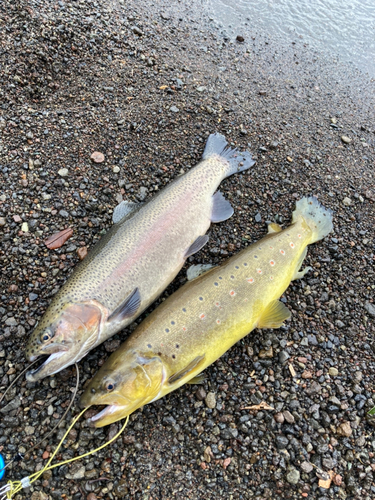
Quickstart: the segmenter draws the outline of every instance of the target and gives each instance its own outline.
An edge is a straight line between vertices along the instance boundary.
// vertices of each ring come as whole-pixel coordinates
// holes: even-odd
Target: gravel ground
[[[75,464],[54,469],[16,498],[37,500],[56,499],[229,499],[371,499],[375,497],[375,436],[367,411],[375,405],[374,188],[374,82],[334,60],[317,53],[298,38],[290,45],[243,24],[238,41],[206,14],[199,2],[139,2],[8,0],[0,3],[1,41],[0,110],[0,224],[1,230],[0,393],[25,365],[23,347],[36,322],[85,251],[110,227],[112,209],[120,199],[144,200],[199,161],[208,133],[218,131],[242,148],[249,147],[258,161],[252,171],[226,179],[221,188],[236,210],[231,220],[211,226],[209,244],[188,263],[218,263],[266,233],[266,220],[288,224],[295,201],[302,196],[314,194],[334,212],[334,232],[322,242],[311,247],[306,261],[314,270],[302,280],[291,284],[283,299],[292,312],[292,320],[279,330],[255,331],[208,369],[203,386],[187,386],[134,414],[124,435],[108,448]],[[57,422],[67,406],[75,384],[74,367],[37,384],[19,381],[0,409],[0,450],[7,459],[31,446]],[[98,430],[89,429],[84,418],[70,434],[56,460],[71,458],[103,443],[119,429],[117,424]],[[57,432],[7,474],[14,480],[41,469],[77,410],[75,406]],[[83,385],[132,329],[134,325],[88,355],[80,364]],[[74,235],[58,250],[49,250],[43,243],[47,237],[70,226]],[[166,292],[165,297],[185,282],[186,266]],[[265,401],[274,410],[250,411],[242,408]],[[89,159],[94,151],[103,153],[106,161],[96,164]]]

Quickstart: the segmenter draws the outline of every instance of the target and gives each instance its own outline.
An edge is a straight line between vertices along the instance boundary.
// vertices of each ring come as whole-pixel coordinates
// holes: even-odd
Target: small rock
[[[18,223],[22,221],[21,217],[18,215],[14,215],[13,218],[14,222]]]
[[[67,474],[66,472],[65,478],[68,479],[83,479],[85,476],[85,470],[86,470],[85,466],[78,464],[73,464],[71,468]]]
[[[17,320],[13,317],[11,317],[6,319],[5,324],[8,326],[16,326],[17,324]]]
[[[274,415],[275,422],[276,421],[278,423],[283,424],[285,419],[283,413],[279,412]]]
[[[5,226],[6,222],[6,219],[2,217],[0,217],[0,226]]]
[[[147,189],[146,187],[142,186],[139,191],[138,198],[140,201],[144,201],[147,195],[148,190]]]
[[[113,172],[115,173],[119,173],[120,171],[120,167],[116,166],[113,167]]]
[[[25,426],[24,430],[25,430],[26,435],[33,435],[35,431],[35,427],[31,426]]]
[[[273,349],[271,345],[268,349],[263,349],[259,352],[258,357],[262,359],[267,358],[272,358],[273,356]]]
[[[87,256],[88,250],[86,246],[78,248],[77,253],[78,256],[80,260],[82,260]]]
[[[121,342],[118,338],[117,340],[112,340],[105,343],[104,346],[106,351],[111,353],[115,351],[119,346]]]
[[[313,469],[313,468],[312,464],[306,461],[304,461],[301,465],[301,467],[302,471],[306,473],[310,473]]]
[[[195,393],[196,397],[199,401],[203,401],[206,397],[206,392],[203,387],[199,387]]]
[[[289,354],[285,351],[281,351],[279,354],[279,363],[283,364],[290,358]]]
[[[170,107],[170,111],[174,113],[178,113],[179,112],[179,108],[173,105],[173,106]]]
[[[339,436],[346,437],[350,437],[353,431],[352,432],[351,426],[349,421],[344,421],[346,422],[342,422],[337,428],[337,433]]]
[[[371,317],[375,317],[375,308],[374,304],[370,303],[371,302],[366,302],[364,306],[364,307],[368,313]]]
[[[96,497],[95,493],[92,492],[88,494],[87,499],[88,500],[97,500],[97,495]]]
[[[90,157],[93,162],[96,163],[100,163],[104,162],[105,159],[104,154],[103,154],[99,152],[96,152],[92,153],[91,157]]]
[[[43,459],[45,459],[49,458],[49,452],[47,451],[45,451],[42,456]]]
[[[339,371],[334,367],[330,367],[329,370],[329,374],[330,376],[334,376],[334,377],[338,375]]]
[[[117,498],[123,498],[127,496],[129,492],[128,487],[128,480],[124,479],[121,479],[114,488],[114,494],[115,492]]]
[[[346,206],[350,206],[352,202],[352,200],[350,198],[346,197],[343,200],[343,204]]]
[[[291,484],[296,484],[299,482],[300,476],[300,472],[296,469],[292,468],[288,473],[286,477],[287,481]]]
[[[205,400],[205,402],[207,407],[212,409],[215,408],[216,404],[216,398],[214,393],[213,392],[209,392],[206,397]]]
[[[61,177],[67,177],[69,174],[69,172],[67,168],[63,168],[59,170],[58,173]]]
[[[295,421],[295,419],[293,415],[287,410],[283,412],[283,415],[285,419],[289,424],[293,424]]]
[[[26,222],[24,222],[21,227],[22,232],[26,233],[30,231],[29,230],[28,223]]]
[[[260,223],[262,220],[261,214],[258,212],[255,216],[255,222]]]
[[[348,136],[343,136],[345,135],[341,136],[342,143],[343,141],[346,144],[348,144],[352,142],[352,138],[351,140]]]

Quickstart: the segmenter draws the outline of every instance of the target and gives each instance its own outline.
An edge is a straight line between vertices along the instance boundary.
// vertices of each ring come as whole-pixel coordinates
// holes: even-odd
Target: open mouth
[[[38,379],[34,378],[47,367],[52,361],[57,359],[64,355],[66,351],[60,351],[54,353],[47,357],[47,359],[37,368],[33,370],[28,371],[26,374],[26,379],[31,382],[33,382]],[[57,370],[50,373],[48,374],[51,375],[61,370],[61,366]]]
[[[101,411],[89,419],[89,423],[93,425],[95,425],[96,422],[100,421],[106,417],[111,415],[116,412],[117,412],[123,408],[125,409],[126,408],[121,406],[115,405],[108,405]]]

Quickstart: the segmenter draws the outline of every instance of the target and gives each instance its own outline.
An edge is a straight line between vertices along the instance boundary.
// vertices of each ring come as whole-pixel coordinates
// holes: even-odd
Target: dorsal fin
[[[172,375],[168,380],[168,384],[173,384],[186,376],[191,372],[195,370],[205,359],[205,355],[201,355],[203,356],[198,356],[191,361],[186,367]]]

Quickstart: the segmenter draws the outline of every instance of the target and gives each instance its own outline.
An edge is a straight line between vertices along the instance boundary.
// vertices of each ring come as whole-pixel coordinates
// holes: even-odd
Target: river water
[[[207,0],[213,17],[226,27],[238,29],[245,20],[249,26],[259,28],[268,33],[276,33],[291,38],[298,36],[315,49],[337,56],[342,60],[351,63],[363,72],[375,78],[375,0]]]

